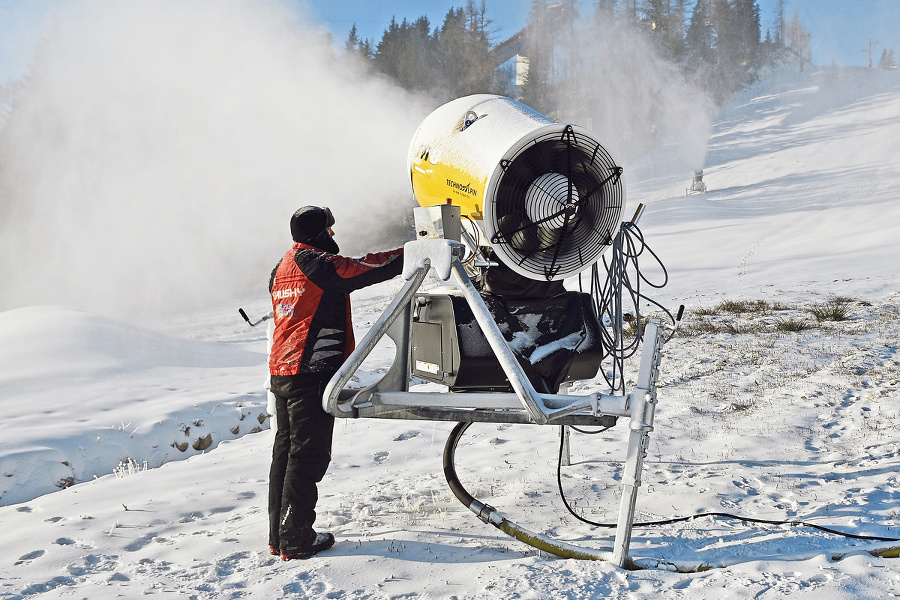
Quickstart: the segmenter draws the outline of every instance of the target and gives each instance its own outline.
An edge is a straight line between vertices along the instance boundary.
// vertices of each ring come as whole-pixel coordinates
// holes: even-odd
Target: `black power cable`
[[[802,526],[845,537],[860,540],[875,541],[898,542],[900,538],[860,535],[844,532],[804,521],[786,520],[771,520],[755,518],[720,512],[706,512],[693,515],[656,521],[633,523],[633,527],[657,526],[689,521],[701,517],[719,517],[760,524]],[[561,435],[557,468],[557,480],[560,497],[567,511],[578,520],[593,526],[603,528],[617,528],[617,523],[601,523],[589,520],[577,514],[570,505],[563,490],[561,474],[564,445],[564,437]],[[592,433],[601,433],[610,428],[606,428]]]
[[[603,360],[611,363],[611,370],[601,369],[603,375],[612,392],[624,391],[624,362],[635,354],[640,344],[643,330],[640,303],[643,300],[657,307],[669,317],[675,326],[681,318],[683,305],[676,319],[668,309],[641,292],[642,283],[658,290],[668,283],[668,271],[657,254],[647,244],[639,227],[633,222],[623,222],[613,241],[609,260],[604,256],[603,261],[607,276],[601,279],[597,262],[593,265],[591,275],[591,294],[596,315],[601,322],[608,318],[612,331],[602,328],[604,352]],[[720,512],[706,512],[689,516],[649,522],[633,523],[636,527],[655,526],[688,521],[701,517],[719,517],[760,524],[802,526],[854,539],[876,541],[897,542],[900,538],[850,534],[804,521],[760,519]],[[561,471],[565,439],[561,436],[557,473],[557,480],[560,496],[567,511],[580,521],[600,528],[615,528],[618,524],[595,522],[578,515],[568,503],[562,486]],[[638,259],[646,253],[651,256],[663,273],[662,283],[654,283],[645,276]],[[633,314],[633,328],[626,339],[624,324],[628,314]],[[573,427],[579,433],[598,434],[608,430],[586,431]],[[579,274],[579,289],[583,292],[581,276]],[[667,341],[675,333],[674,328]]]
[[[591,271],[591,294],[596,315],[602,324],[607,318],[612,330],[602,327],[604,353],[603,361],[611,365],[609,370],[601,369],[612,392],[624,391],[624,362],[636,353],[640,345],[643,323],[639,302],[645,301],[659,308],[675,325],[676,319],[668,309],[641,292],[642,283],[659,290],[668,283],[668,273],[660,258],[647,244],[639,227],[632,222],[622,223],[612,243],[609,261],[604,255],[603,260],[606,276],[601,278],[598,263],[594,264]],[[659,283],[651,281],[644,273],[638,260],[645,255],[651,255],[662,272],[663,278]],[[633,326],[627,336],[623,326],[629,314],[633,316]],[[579,274],[579,288],[583,287]]]
[[[610,372],[602,369],[604,377],[612,392],[624,391],[624,361],[636,353],[641,341],[642,321],[640,302],[645,301],[662,310],[675,325],[681,316],[676,319],[668,309],[641,292],[642,283],[657,289],[664,287],[668,281],[668,272],[658,255],[647,244],[639,227],[634,222],[624,222],[613,241],[609,262],[604,255],[603,261],[606,272],[605,283],[601,277],[596,262],[592,268],[591,293],[598,320],[610,319],[612,333],[603,327],[604,359],[611,362]],[[899,538],[857,535],[839,531],[804,521],[760,519],[719,512],[706,512],[689,516],[649,522],[633,523],[637,527],[663,525],[687,521],[701,517],[720,517],[761,524],[803,526],[854,539],[896,542]],[[581,521],[597,527],[615,528],[618,524],[595,522],[578,515],[567,502],[562,485],[561,472],[564,441],[561,435],[560,449],[557,470],[557,480],[560,496],[568,512]],[[646,253],[653,258],[663,274],[663,282],[655,283],[646,278],[638,260]],[[627,339],[623,327],[628,309],[633,311],[634,326]],[[572,427],[580,433],[601,433],[607,429],[590,432]],[[582,281],[579,275],[579,288]]]

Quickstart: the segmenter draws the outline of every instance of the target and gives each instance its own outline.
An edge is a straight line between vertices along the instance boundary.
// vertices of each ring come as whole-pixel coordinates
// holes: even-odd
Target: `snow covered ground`
[[[266,552],[266,484],[271,439],[263,392],[265,333],[240,321],[236,303],[140,327],[66,308],[37,306],[0,313],[0,598],[111,598],[143,595],[188,598],[740,598],[813,597],[820,599],[900,597],[900,569],[895,559],[873,556],[900,543],[854,540],[807,528],[708,518],[635,530],[630,552],[645,570],[626,572],[607,563],[566,560],[540,554],[479,521],[452,497],[441,473],[441,454],[451,423],[339,420],[335,433],[334,460],[321,489],[318,527],[336,533],[336,547],[312,560],[283,563]],[[638,499],[638,521],[714,511],[772,520],[802,520],[859,535],[900,538],[900,356],[895,352],[900,331],[900,202],[900,140],[900,77],[895,73],[826,69],[762,82],[726,107],[715,126],[705,166],[706,195],[684,196],[691,175],[629,182],[629,203],[647,202],[642,230],[669,270],[670,284],[653,296],[671,309],[686,303],[687,315],[678,335],[664,349],[656,425]],[[460,443],[456,462],[467,489],[525,527],[591,548],[611,548],[613,532],[579,523],[564,511],[556,488],[557,428],[476,424]],[[626,431],[621,425],[599,436],[572,435],[572,466],[562,468],[566,496],[588,519],[615,521]],[[399,279],[355,295],[357,333],[364,333],[400,286]],[[373,379],[390,358],[383,348],[359,377]],[[268,311],[265,296],[242,299],[245,310],[256,316]],[[582,382],[572,392],[601,390],[600,382]]]

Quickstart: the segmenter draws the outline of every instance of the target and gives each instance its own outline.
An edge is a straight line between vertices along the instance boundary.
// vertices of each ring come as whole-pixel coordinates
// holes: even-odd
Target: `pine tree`
[[[711,15],[711,0],[698,0],[693,8],[685,40],[687,59],[687,64],[695,70],[714,64],[716,59],[715,44],[715,30],[713,26]]]
[[[344,49],[346,53],[354,54],[358,51],[360,43],[359,37],[358,37],[356,24],[354,23],[350,31],[348,38],[345,43]]]
[[[426,16],[422,16],[406,26],[405,31],[401,25],[402,32],[399,59],[399,83],[408,90],[425,90],[431,88],[435,80],[435,74],[433,69],[434,41],[431,36],[430,22]]]
[[[774,43],[780,46],[784,46],[784,31],[786,26],[785,17],[785,0],[777,0],[775,22],[775,30]]]
[[[363,40],[359,46],[359,54],[362,58],[366,59],[367,62],[371,62],[374,56],[374,51],[372,48],[371,42],[368,40]]]
[[[372,57],[371,44],[366,40],[361,40],[358,36],[356,24],[354,23],[345,42],[344,49],[345,55],[359,58],[366,64],[370,64]]]
[[[479,8],[470,0],[465,9],[459,8],[449,10],[440,29],[435,32],[436,60],[441,76],[441,83],[451,95],[459,96],[490,91],[493,70],[488,59],[489,46],[483,7]]]
[[[488,57],[490,46],[488,30],[490,22],[486,17],[486,1],[482,0],[478,5],[474,0],[467,0],[465,11],[467,22],[467,43],[463,57],[464,62],[467,66],[467,76],[464,80],[459,92],[467,94],[490,91],[493,73],[493,67]]]
[[[644,27],[660,48],[664,49],[669,56],[676,58],[682,55],[684,50],[684,33],[683,29],[684,9],[684,0],[645,0],[642,16]]]
[[[597,0],[595,7],[595,14],[608,20],[612,20],[615,15],[616,7],[618,0]]]
[[[651,35],[655,36],[660,40],[664,38],[669,28],[669,4],[668,0],[645,0],[645,4],[642,17],[644,23]]]
[[[638,8],[638,0],[623,0],[622,10],[624,14],[624,18],[626,22],[637,23],[639,19]]]
[[[399,81],[399,68],[397,64],[401,43],[400,39],[401,35],[401,29],[393,16],[387,29],[383,32],[381,40],[377,43],[374,59],[374,63],[377,70],[382,73],[395,80]]]
[[[798,60],[801,72],[805,63],[809,63],[811,58],[811,54],[810,33],[805,27],[800,19],[799,14],[795,13],[786,25],[784,42],[787,50]]]
[[[672,38],[671,45],[672,54],[675,59],[679,61],[683,59],[686,49],[685,37],[686,33],[684,25],[686,12],[685,0],[675,0],[672,4],[670,22],[670,26]]]
[[[547,11],[547,0],[532,0],[527,35],[525,54],[528,59],[528,73],[521,91],[521,98],[522,102],[541,112],[548,113],[552,107],[550,97],[550,69],[553,58],[553,47]]]
[[[744,83],[752,81],[759,66],[760,56],[760,12],[756,0],[732,0],[733,19],[734,29],[732,33],[736,39],[734,60],[736,68],[744,73]]]
[[[425,15],[410,23],[405,18],[399,26],[394,17],[377,46],[374,58],[374,65],[377,70],[393,79],[404,88],[410,90],[422,90],[429,89],[433,86],[435,79],[432,66],[434,57],[434,45],[430,30],[430,23]]]

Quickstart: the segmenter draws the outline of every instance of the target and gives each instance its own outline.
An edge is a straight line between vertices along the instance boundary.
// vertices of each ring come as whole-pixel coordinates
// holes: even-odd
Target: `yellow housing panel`
[[[428,160],[428,149],[424,149],[421,156],[415,157],[412,161],[410,174],[413,191],[418,203],[424,207],[450,203],[460,207],[463,216],[467,216],[473,219],[481,219],[484,195],[487,177],[479,179],[456,167],[442,162],[433,163]]]

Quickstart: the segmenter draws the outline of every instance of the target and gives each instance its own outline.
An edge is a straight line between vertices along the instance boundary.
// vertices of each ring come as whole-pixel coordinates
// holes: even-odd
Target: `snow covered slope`
[[[544,557],[479,521],[452,498],[441,475],[441,451],[450,423],[342,421],[336,427],[334,462],[321,488],[318,527],[336,533],[336,547],[313,560],[282,563],[266,553],[266,487],[271,431],[244,435],[263,404],[264,338],[237,319],[235,305],[158,325],[166,336],[66,309],[36,307],[0,314],[0,452],[4,454],[1,484],[36,490],[18,476],[33,464],[57,474],[91,481],[0,508],[0,598],[158,596],[194,598],[778,598],[882,598],[900,595],[897,561],[871,555],[898,542],[854,540],[812,529],[708,518],[634,530],[631,555],[648,569],[626,573],[607,564]],[[900,79],[896,74],[826,69],[762,83],[725,108],[716,126],[706,162],[707,195],[683,196],[692,174],[630,183],[630,199],[650,204],[640,226],[669,269],[670,284],[654,296],[669,307],[689,307],[680,334],[667,345],[661,371],[660,404],[638,503],[638,521],[708,512],[728,512],[770,520],[802,520],[856,534],[900,539],[900,435],[900,356],[896,355],[900,312],[897,142],[900,137]],[[557,430],[553,427],[474,425],[459,444],[458,469],[466,487],[522,525],[584,546],[610,548],[613,533],[572,520],[562,507],[556,487]],[[561,472],[567,497],[581,514],[598,521],[615,521],[625,430],[619,426],[599,436],[572,435],[572,465]],[[400,286],[397,279],[354,296],[359,333],[368,327]],[[170,444],[193,439],[196,428],[213,433],[214,448],[182,453]],[[189,459],[104,475],[126,456],[156,464],[191,454]],[[378,354],[360,378],[374,378],[388,361],[388,351]],[[251,315],[266,311],[265,297],[244,302]],[[599,382],[583,382],[573,392],[601,390]],[[10,456],[28,450],[37,453],[19,463]],[[242,425],[234,436],[220,429],[234,423]],[[708,572],[678,573],[710,565]]]
[[[264,360],[265,344],[255,352],[227,344],[180,339],[80,311],[56,307],[32,307],[0,313],[0,388],[2,392],[3,432],[0,442],[0,506],[16,503],[112,472],[121,464],[153,467],[215,447],[222,439],[230,439],[269,427],[260,363]]]
[[[653,246],[669,259],[674,274],[669,292],[682,293],[689,298],[697,294],[759,290],[766,286],[815,285],[837,279],[885,278],[889,283],[898,272],[896,259],[900,252],[897,158],[900,154],[900,79],[896,73],[861,69],[822,69],[795,81],[793,75],[759,84],[743,93],[726,109],[712,136],[703,174],[710,193],[683,197],[690,180],[687,174],[681,181],[655,181],[637,191],[637,199],[654,203],[642,225],[652,234]],[[865,291],[884,291],[870,282]]]

